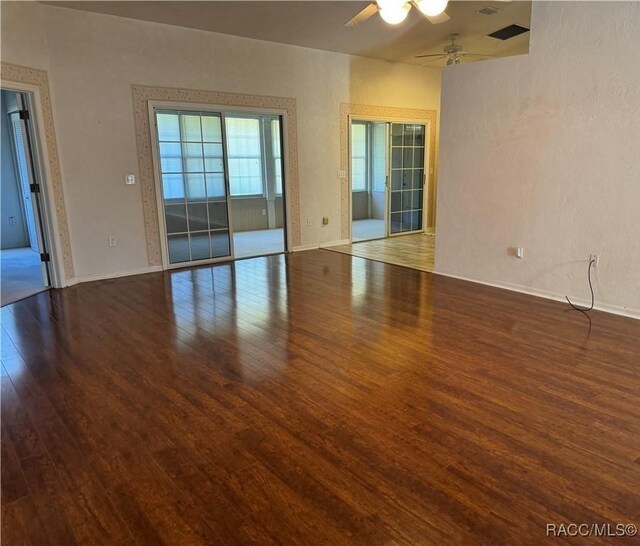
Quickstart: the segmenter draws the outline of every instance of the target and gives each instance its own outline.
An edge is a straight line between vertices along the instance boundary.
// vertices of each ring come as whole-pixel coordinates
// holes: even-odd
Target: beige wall
[[[440,72],[430,69],[355,57],[77,11],[34,3],[2,2],[2,61],[48,70],[50,81],[76,275],[83,277],[114,274],[147,267],[147,259],[140,187],[124,185],[123,176],[138,171],[132,107],[131,84],[138,84],[291,97],[297,99],[302,247],[340,240],[339,121],[340,103],[347,102],[388,106],[439,109]],[[115,236],[119,243],[114,249],[107,246],[108,236]],[[321,216],[330,216],[330,225],[321,228]],[[308,227],[306,217],[313,221]]]
[[[566,294],[584,301],[588,300],[587,269],[589,254],[599,252],[601,263],[594,275],[597,306],[640,316],[640,58],[640,2],[534,2],[532,18],[532,43],[529,55],[452,67],[444,71],[443,77],[437,233],[436,271],[558,298]],[[524,261],[510,256],[507,249],[516,245],[525,247]]]

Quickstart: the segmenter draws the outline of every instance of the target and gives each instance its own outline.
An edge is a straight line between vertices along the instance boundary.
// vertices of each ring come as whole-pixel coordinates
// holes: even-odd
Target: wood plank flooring
[[[640,523],[640,322],[597,312],[589,318],[558,303],[322,250],[97,282],[40,294],[2,309],[2,545],[139,544],[448,545],[638,544],[638,537],[573,539],[546,537],[547,523]]]
[[[435,236],[420,233],[420,234],[405,235],[363,242],[357,242],[353,244],[329,247],[325,249],[385,263],[413,268],[421,271],[432,272],[434,268],[435,250]]]

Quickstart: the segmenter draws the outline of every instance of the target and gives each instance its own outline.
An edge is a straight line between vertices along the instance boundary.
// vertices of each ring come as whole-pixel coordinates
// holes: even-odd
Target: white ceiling
[[[404,22],[396,26],[386,25],[377,14],[356,27],[344,27],[344,23],[366,6],[370,2],[350,1],[169,1],[144,0],[140,1],[70,1],[42,2],[52,5],[244,37],[317,49],[414,64],[425,64],[425,60],[415,59],[415,55],[425,53],[440,53],[447,42],[449,34],[456,33],[460,35],[458,42],[466,51],[498,56],[521,54],[528,52],[529,32],[504,42],[485,36],[489,33],[514,23],[530,27],[531,1],[498,2],[489,0],[469,1],[450,0],[447,10],[451,20],[434,26],[413,7]],[[484,6],[491,6],[499,10],[497,14],[489,16],[477,13]],[[444,62],[433,62],[427,66],[439,66]]]

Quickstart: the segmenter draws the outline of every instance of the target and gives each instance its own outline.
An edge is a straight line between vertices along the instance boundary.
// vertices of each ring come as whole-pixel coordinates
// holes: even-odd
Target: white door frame
[[[429,161],[430,151],[431,122],[427,120],[418,120],[410,118],[366,115],[348,114],[347,171],[349,194],[349,243],[353,245],[352,223],[353,211],[351,165],[351,130],[353,121],[360,121],[383,122],[390,125],[394,123],[424,125],[425,133],[423,195],[422,209],[423,213],[422,230],[392,234],[389,229],[390,215],[391,181],[391,144],[387,133],[387,151],[389,155],[387,160],[385,192],[385,238],[427,232],[427,222],[425,205],[428,201],[429,184],[428,183],[431,166]]]
[[[44,238],[44,243],[50,258],[48,270],[49,274],[49,285],[43,278],[43,285],[49,288],[61,288],[67,285],[70,279],[65,279],[63,264],[60,258],[62,255],[55,207],[50,204],[55,202],[51,182],[51,176],[47,146],[43,145],[46,141],[46,134],[40,121],[43,117],[40,88],[38,86],[20,82],[7,81],[2,83],[2,90],[19,93],[25,95],[26,109],[31,113],[28,125],[33,130],[30,131],[34,170],[34,175],[40,186],[40,196],[39,200],[42,217],[42,230]],[[36,229],[38,240],[41,236],[40,229]],[[36,223],[40,222],[36,213]]]
[[[229,114],[258,114],[280,116],[281,120],[281,128],[286,127],[288,122],[288,114],[286,110],[269,108],[227,106],[175,101],[148,101],[149,128],[151,135],[151,148],[156,199],[159,225],[162,266],[164,270],[184,268],[236,260],[233,245],[233,230],[229,178],[226,149],[225,116]],[[159,165],[158,148],[155,120],[155,109],[179,110],[183,111],[220,113],[221,117],[225,179],[230,245],[230,256],[170,264],[168,256],[166,223],[164,211],[163,195]],[[281,140],[283,168],[283,202],[285,233],[285,253],[292,249],[292,236],[290,206],[288,195],[289,191],[287,172],[289,172],[288,155],[286,151],[288,147],[288,138],[287,131],[281,129]]]

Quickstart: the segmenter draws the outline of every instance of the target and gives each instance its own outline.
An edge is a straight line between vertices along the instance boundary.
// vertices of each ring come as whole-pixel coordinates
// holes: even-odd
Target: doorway
[[[426,180],[425,169],[427,125],[420,123],[404,123],[352,119],[350,125],[351,142],[350,151],[351,217],[351,242],[355,243],[407,234],[424,232],[424,209]]]
[[[47,289],[51,286],[49,242],[45,217],[43,184],[33,116],[32,99],[31,94],[3,88],[0,92],[1,168],[1,223],[0,264],[1,300],[3,306]]]
[[[381,122],[359,121],[353,121],[351,127],[351,152],[352,240],[356,242],[383,238],[386,236],[385,221],[387,217],[386,186],[388,146],[387,137],[387,123]]]
[[[150,104],[150,113],[155,121],[154,160],[157,184],[158,208],[161,219],[163,264],[171,268],[286,252],[285,206],[286,200],[283,161],[282,114],[228,111],[222,109],[198,110]]]

